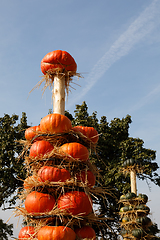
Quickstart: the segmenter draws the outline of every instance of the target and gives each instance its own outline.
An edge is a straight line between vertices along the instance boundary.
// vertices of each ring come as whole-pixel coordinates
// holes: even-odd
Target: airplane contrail
[[[129,112],[132,113],[138,110],[144,106],[149,102],[154,101],[154,96],[155,98],[158,93],[159,95],[160,89],[160,84],[158,85],[145,96],[141,98],[141,100],[139,101],[134,105],[129,108]]]
[[[112,65],[122,57],[127,55],[136,44],[142,40],[149,34],[153,31],[159,22],[160,21],[156,21],[156,16],[159,16],[159,8],[156,3],[160,3],[158,0],[154,0],[135,20],[133,23],[131,23],[127,30],[123,33],[121,35],[112,45],[110,48],[94,66],[86,79],[86,86],[82,89],[81,93],[72,100],[73,99],[70,99],[70,103],[66,105],[69,107],[76,103],[74,102],[79,100],[88,93],[88,92],[94,85]]]

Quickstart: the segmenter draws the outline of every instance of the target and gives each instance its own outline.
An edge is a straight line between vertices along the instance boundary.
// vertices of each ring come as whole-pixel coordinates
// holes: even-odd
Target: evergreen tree
[[[138,138],[133,138],[129,136],[129,127],[132,121],[129,115],[122,119],[116,118],[109,123],[107,121],[106,117],[104,116],[101,117],[100,121],[98,121],[96,112],[93,112],[91,117],[88,112],[88,108],[85,102],[83,102],[82,105],[77,105],[76,107],[74,120],[72,121],[74,125],[91,126],[97,130],[99,134],[99,139],[97,147],[96,154],[92,154],[91,159],[100,170],[100,175],[99,184],[104,186],[108,188],[108,192],[113,194],[109,195],[107,194],[106,198],[102,197],[98,197],[94,202],[94,203],[98,204],[99,208],[100,215],[112,219],[106,221],[106,227],[95,226],[97,233],[101,235],[103,239],[117,239],[117,235],[119,228],[119,214],[118,216],[119,208],[118,201],[121,195],[127,193],[130,189],[130,175],[125,176],[122,171],[123,162],[127,159],[133,158],[131,159],[139,160],[143,167],[143,175],[140,173],[138,173],[138,178],[143,180],[148,179],[155,183],[156,185],[160,186],[160,177],[156,172],[159,167],[155,161],[156,156],[156,152],[153,150],[144,148],[144,141]],[[157,225],[155,225],[157,230],[158,233]]]
[[[9,238],[7,237],[10,236],[13,234],[13,229],[12,231],[13,227],[13,224],[7,225],[9,224],[4,223],[2,219],[0,219],[0,240],[4,240]]]
[[[7,114],[4,115],[4,117],[0,118],[0,207],[3,207],[2,210],[7,208],[5,206],[8,208],[12,207],[12,204],[15,204],[16,198],[16,190],[21,187],[23,183],[20,179],[24,179],[24,175],[25,173],[23,167],[23,159],[17,159],[17,156],[22,152],[22,147],[19,142],[19,140],[24,139],[24,131],[27,127],[27,121],[26,114],[22,112],[22,116],[19,124],[17,124],[18,116],[14,114],[11,117]],[[0,219],[0,239],[8,239],[7,236],[12,234],[12,225],[8,225],[4,223]]]

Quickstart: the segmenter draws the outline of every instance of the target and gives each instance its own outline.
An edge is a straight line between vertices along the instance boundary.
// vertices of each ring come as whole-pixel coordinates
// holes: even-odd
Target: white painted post
[[[53,113],[56,113],[64,115],[65,111],[65,76],[57,74],[54,78],[54,82],[53,95]]]
[[[131,192],[135,193],[137,196],[137,192],[136,179],[136,171],[135,170],[131,170],[130,175],[131,188]]]

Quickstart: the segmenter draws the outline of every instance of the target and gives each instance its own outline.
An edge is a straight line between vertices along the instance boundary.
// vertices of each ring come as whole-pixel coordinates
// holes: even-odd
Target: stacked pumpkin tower
[[[119,202],[121,207],[120,208],[120,212],[119,212],[121,219],[121,236],[122,234],[124,240],[128,240],[145,239],[143,240],[157,239],[154,233],[155,231],[155,226],[152,222],[150,218],[148,216],[150,212],[150,208],[146,205],[148,201],[148,196],[145,194],[141,194],[141,193],[137,195],[136,182],[136,172],[141,173],[143,172],[143,168],[138,160],[130,159],[129,159],[123,162],[123,170],[124,174],[130,174],[131,187],[131,191],[126,194],[121,196]]]
[[[53,114],[49,114],[41,119],[40,125],[28,128],[25,133],[24,150],[22,154],[24,157],[24,162],[27,173],[27,177],[24,182],[24,190],[19,194],[20,204],[17,208],[16,215],[23,217],[27,225],[20,230],[18,239],[31,239],[46,240],[50,239],[61,240],[90,239],[96,239],[96,235],[92,225],[99,222],[99,217],[94,213],[92,200],[91,196],[95,194],[104,194],[104,189],[94,187],[98,170],[91,162],[89,158],[91,152],[95,151],[98,135],[97,131],[92,127],[84,127],[80,126],[72,127],[71,121],[64,115],[65,107],[65,94],[68,90],[72,77],[76,75],[77,65],[71,55],[64,51],[58,50],[49,53],[41,60],[41,69],[44,75],[43,79],[38,86],[44,81],[45,83],[44,89],[48,86],[54,84],[53,93],[54,103]]]

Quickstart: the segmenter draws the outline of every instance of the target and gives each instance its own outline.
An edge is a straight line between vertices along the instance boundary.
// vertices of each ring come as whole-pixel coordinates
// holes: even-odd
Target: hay
[[[123,167],[121,171],[126,177],[129,173],[130,174],[131,171],[134,171],[139,174],[143,174],[144,168],[145,167],[138,165],[140,164],[133,164],[135,165],[124,167]]]
[[[80,132],[75,132],[72,130],[71,130],[68,132],[61,133],[55,134],[50,134],[42,132],[35,132],[38,134],[31,140],[33,141],[23,140],[19,141],[19,145],[23,145],[23,149],[21,153],[18,158],[18,160],[21,158],[27,158],[29,151],[30,148],[33,142],[38,139],[47,141],[51,143],[55,148],[57,148],[66,143],[72,142],[76,142],[80,143],[89,149],[90,153],[94,152],[95,154],[96,152],[96,144],[91,141],[90,139],[85,136]],[[58,155],[58,159],[60,155],[58,152],[58,151],[54,150],[53,153],[56,152]],[[45,158],[49,158],[50,156],[46,155]],[[29,162],[25,161],[25,164],[29,164]],[[64,159],[64,156],[61,156],[61,158],[63,157]],[[44,157],[41,159],[44,160]],[[53,156],[56,157],[56,156],[57,155]],[[73,158],[72,160],[74,160]]]
[[[139,238],[134,237],[131,233],[130,233],[123,235],[123,239],[126,240],[132,239],[130,240],[134,239],[133,240],[141,239],[142,240],[148,240],[155,239],[155,236],[154,235],[150,235],[146,233],[146,235],[144,236],[142,236]],[[157,239],[159,238],[157,237],[156,237]]]
[[[142,198],[137,197],[135,198],[127,199],[123,199],[119,200],[119,204],[123,204],[124,206],[129,205],[134,205],[135,206],[146,203],[146,201]]]
[[[82,78],[82,76],[81,74],[74,71],[66,71],[65,69],[59,68],[55,68],[57,69],[54,69],[47,71],[46,75],[43,75],[42,78],[29,93],[29,94],[34,90],[42,85],[42,83],[44,83],[44,87],[42,89],[42,96],[47,88],[51,89],[53,88],[53,84],[55,76],[59,77],[60,79],[63,78],[64,78],[65,82],[65,88],[67,96],[68,96],[70,89],[70,88],[74,88],[70,85],[73,80],[73,77],[76,76],[77,76],[79,80],[79,78]],[[53,91],[52,94],[53,96]]]
[[[69,161],[68,158],[68,156],[65,156],[63,160],[62,156],[58,152],[58,155],[55,148],[52,153],[51,152],[52,157],[48,158],[45,157],[41,159],[37,158],[32,158],[26,157],[25,159],[25,163],[24,168],[27,169],[28,174],[26,175],[36,175],[40,168],[44,166],[53,166],[60,169],[65,169],[69,171],[71,175],[71,177],[78,173],[80,173],[80,171],[85,171],[89,170],[92,171],[95,176],[99,176],[100,173],[99,172],[92,163],[88,160],[85,162],[70,157]]]
[[[27,225],[32,224],[36,225],[34,226],[39,226],[41,227],[45,225],[52,224],[56,225],[57,223],[58,222],[60,226],[61,225],[69,227],[74,228],[78,227],[87,223],[87,224],[91,225],[95,224],[99,225],[106,225],[105,221],[108,220],[113,220],[113,218],[108,218],[100,216],[92,212],[86,216],[83,216],[83,213],[77,215],[73,215],[65,210],[59,210],[56,205],[50,212],[42,213],[35,213],[34,215],[30,213],[28,213],[24,207],[16,207],[15,214],[15,216],[23,216],[27,224]]]
[[[41,192],[43,192],[45,190],[50,194],[54,193],[55,196],[56,194],[56,198],[58,198],[60,194],[69,191],[84,191],[87,195],[91,195],[96,201],[99,196],[100,196],[105,199],[106,199],[106,196],[109,195],[113,197],[112,192],[112,190],[107,188],[99,187],[91,186],[93,187],[88,186],[88,182],[87,181],[83,182],[81,180],[77,180],[76,176],[73,169],[71,170],[73,175],[72,177],[64,182],[59,181],[57,182],[48,180],[43,182],[39,181],[37,173],[35,173],[32,175],[27,177],[24,181],[24,189],[20,191],[19,196],[19,200],[20,198],[22,202],[25,199],[28,194],[34,190]],[[88,168],[87,168],[83,170],[88,170]]]
[[[49,133],[41,132],[40,131],[36,132],[36,136],[34,137],[30,143],[32,144],[34,141],[38,139],[43,140],[49,141],[52,144],[58,147],[65,143],[72,142],[76,142],[80,143],[85,146],[89,149],[92,149],[94,152],[96,149],[96,145],[92,140],[88,138],[80,132],[76,132],[72,129],[67,132],[53,134]],[[25,145],[25,141],[23,141],[24,146]],[[29,144],[29,141],[26,141],[26,143],[28,142]],[[96,136],[93,137],[97,137],[97,134]]]

